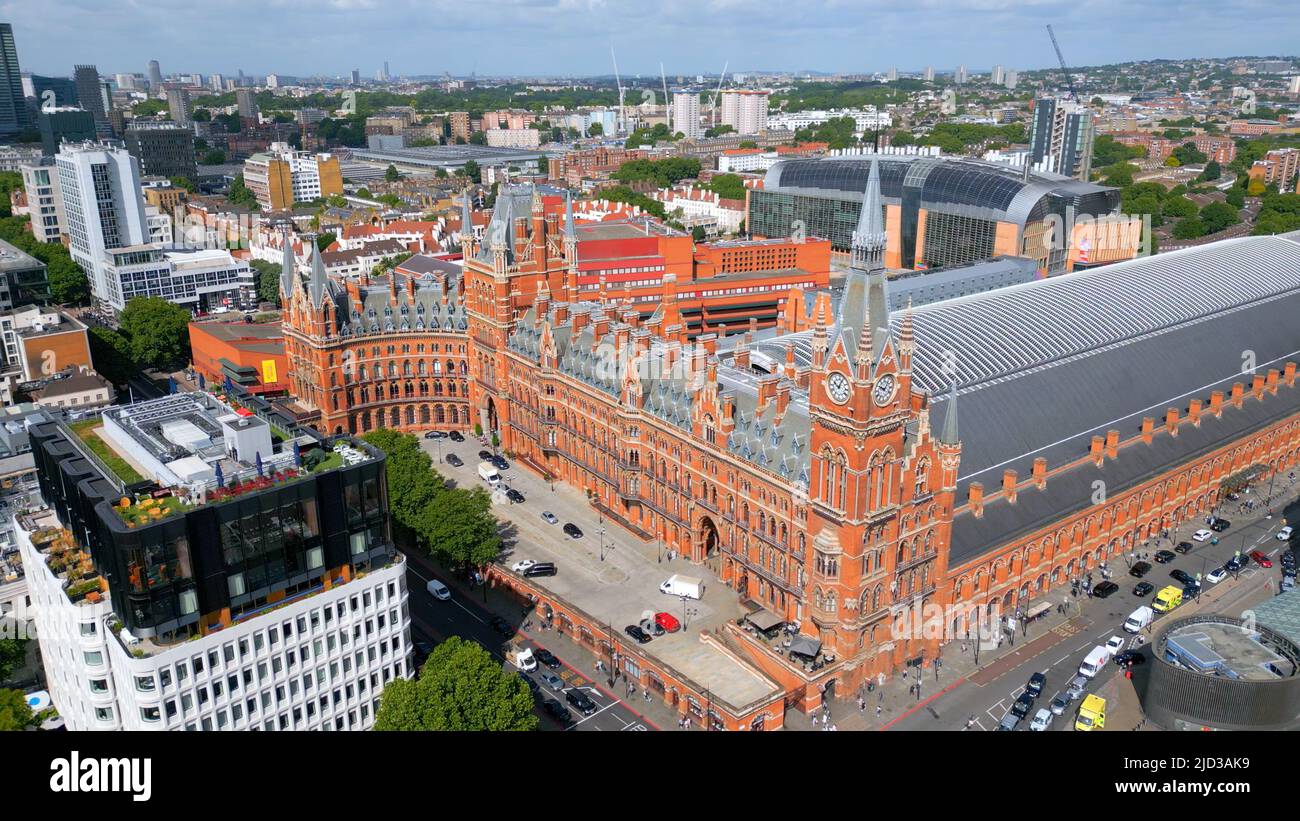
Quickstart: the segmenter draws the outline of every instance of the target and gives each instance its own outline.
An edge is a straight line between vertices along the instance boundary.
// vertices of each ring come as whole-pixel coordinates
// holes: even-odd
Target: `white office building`
[[[704,131],[700,123],[700,100],[698,91],[690,89],[673,91],[672,116],[672,126],[674,133],[682,133],[687,139],[698,139],[703,136]]]
[[[893,126],[893,116],[885,111],[880,111],[871,105],[861,109],[823,110],[812,110],[771,115],[767,119],[767,128],[795,130],[819,126],[832,119],[851,117],[855,124],[855,135],[860,137],[864,133],[887,129]]]
[[[41,242],[58,242],[64,232],[64,213],[58,173],[52,159],[44,158],[37,163],[20,167],[27,198],[33,236]]]

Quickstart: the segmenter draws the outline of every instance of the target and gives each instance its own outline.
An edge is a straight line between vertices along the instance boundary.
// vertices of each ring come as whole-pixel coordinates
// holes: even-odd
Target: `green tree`
[[[445,487],[445,482],[434,469],[429,455],[420,448],[419,441],[415,436],[388,429],[380,429],[364,433],[363,439],[386,453],[386,470],[390,495],[389,506],[395,521],[413,532],[418,529],[422,512],[430,506],[438,492]]]
[[[12,689],[0,689],[0,732],[22,730],[34,724],[34,718],[25,696],[20,690]],[[527,690],[526,686],[520,680],[519,685]]]
[[[160,297],[135,297],[128,302],[120,317],[120,329],[128,341],[132,359],[143,366],[164,369],[180,367],[190,360],[190,346],[188,325],[192,318],[189,311]]]
[[[539,722],[533,711],[533,698],[521,676],[504,670],[488,651],[476,643],[452,636],[434,648],[415,680],[397,679],[384,686],[374,728],[379,731],[531,731],[537,729]]]
[[[724,135],[735,131],[734,126],[727,124],[722,124],[717,126],[711,127],[705,130],[704,135],[706,138],[710,138]]]
[[[235,178],[230,187],[227,197],[233,204],[247,208],[251,210],[258,210],[259,206],[255,194],[245,184],[242,173]]]
[[[220,165],[226,162],[226,155],[223,151],[214,149],[204,153],[201,159],[201,164],[206,165]]]
[[[738,147],[742,149],[754,149],[759,147],[756,142],[752,140],[743,140],[739,143]]]
[[[599,122],[592,122],[587,128],[587,134],[592,137],[599,136],[603,136],[603,125]]]
[[[1205,225],[1208,233],[1216,233],[1240,222],[1240,218],[1237,209],[1223,202],[1211,202],[1201,209],[1200,218]]]
[[[1123,188],[1133,184],[1133,175],[1137,168],[1128,162],[1118,162],[1100,169],[1100,173],[1105,182],[1109,185]]]
[[[703,226],[695,225],[691,231],[693,241],[697,243],[701,242],[706,238],[707,234]]]
[[[13,673],[17,669],[24,663],[27,641],[20,639],[0,639],[0,682],[7,680]]]
[[[487,143],[486,133],[483,131],[477,131],[470,134],[469,143],[475,145],[486,145]]]
[[[463,167],[464,176],[476,183],[481,183],[481,170],[479,164],[473,160],[467,160]]]
[[[1195,239],[1204,236],[1208,231],[1206,226],[1200,217],[1189,217],[1179,221],[1174,227],[1171,234],[1177,239]]]
[[[50,258],[45,259],[52,300],[59,305],[77,305],[86,302],[90,295],[88,279],[80,267],[72,260],[67,251],[60,244],[57,249],[63,253],[50,252]]]
[[[248,263],[256,272],[257,290],[259,301],[279,304],[279,281],[281,274],[281,266],[265,260],[253,259]]]
[[[746,191],[742,178],[735,174],[716,174],[708,184],[708,188],[716,193],[721,197],[729,199],[745,199]]]
[[[168,181],[174,186],[183,189],[191,195],[197,190],[195,184],[188,177],[182,176],[175,176]]]
[[[1198,179],[1202,181],[1212,181],[1220,179],[1222,175],[1221,165],[1216,161],[1212,160],[1207,163],[1205,168]]]
[[[1172,196],[1165,199],[1162,208],[1164,216],[1177,217],[1185,217],[1194,216],[1197,212],[1196,204],[1184,197],[1180,196]]]
[[[385,180],[390,183],[400,180],[403,177],[394,165],[390,164],[385,171]]]
[[[89,330],[89,344],[92,360],[97,371],[115,385],[125,385],[128,379],[138,371],[133,362],[129,342],[123,334],[112,329],[100,326],[92,326]]]
[[[1202,152],[1191,142],[1187,142],[1173,151],[1173,156],[1178,158],[1180,164],[1185,165],[1206,163],[1208,160],[1208,156]]]
[[[8,218],[12,216],[10,196],[13,191],[23,189],[22,176],[17,172],[0,172],[0,217]]]
[[[337,238],[336,234],[326,232],[316,235],[316,243],[318,250],[323,251],[330,247],[335,242]]]
[[[1229,204],[1237,208],[1243,208],[1245,205],[1245,193],[1240,189],[1234,187],[1226,192],[1225,201]]]

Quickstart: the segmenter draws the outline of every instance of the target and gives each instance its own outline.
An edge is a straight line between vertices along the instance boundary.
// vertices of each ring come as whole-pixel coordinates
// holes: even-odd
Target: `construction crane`
[[[1078,103],[1079,98],[1074,86],[1071,74],[1067,66],[1052,27],[1049,23],[1046,27],[1050,36],[1052,44],[1065,77],[1073,100]]]
[[[625,100],[625,91],[622,85],[618,69],[614,48],[611,44],[611,53],[617,86],[618,90],[619,104],[616,127],[616,133],[626,133],[626,128],[624,108]]]
[[[672,130],[671,113],[672,108],[670,99],[668,93],[663,63],[660,63],[661,73],[661,79],[665,104],[665,114],[668,131],[670,135],[674,133]]]
[[[729,60],[724,61],[724,67],[720,76],[717,89],[712,95],[709,103],[711,111],[710,114],[710,123],[711,127],[716,127],[716,105],[721,92],[727,70],[729,66]]]

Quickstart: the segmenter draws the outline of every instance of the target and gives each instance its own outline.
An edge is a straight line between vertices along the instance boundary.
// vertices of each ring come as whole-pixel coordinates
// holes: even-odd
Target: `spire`
[[[869,272],[883,269],[887,237],[883,222],[878,159],[873,156],[871,162],[868,181],[864,193],[857,227],[852,236],[852,267]]]
[[[956,380],[954,377],[945,411],[944,424],[939,439],[940,444],[955,445],[959,444],[958,427],[957,396]]]
[[[311,303],[314,307],[321,307],[328,285],[328,276],[319,249],[313,237],[311,241],[311,272],[309,282],[309,295]]]
[[[565,219],[564,236],[566,242],[576,242],[576,227],[573,209],[572,196],[571,192],[566,192],[566,202]]]
[[[293,236],[291,231],[286,227],[282,233],[283,243],[283,253],[280,289],[286,300],[292,295],[294,286],[297,282],[296,271],[296,261],[293,249]]]
[[[462,216],[461,237],[462,253],[465,253],[466,243],[472,244],[474,237],[473,231],[472,210],[469,190],[467,187],[462,204]]]

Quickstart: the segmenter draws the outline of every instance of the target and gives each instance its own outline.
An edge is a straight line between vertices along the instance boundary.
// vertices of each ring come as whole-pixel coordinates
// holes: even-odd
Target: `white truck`
[[[538,662],[531,648],[521,648],[516,653],[514,659],[514,665],[519,669],[526,672],[531,672],[538,669]]]
[[[1102,670],[1112,657],[1111,651],[1106,647],[1098,645],[1091,650],[1080,665],[1079,670],[1080,674],[1089,678],[1093,678]]]
[[[704,591],[704,585],[701,579],[675,574],[661,584],[660,591],[669,595],[694,599],[701,599]]]
[[[484,461],[479,463],[478,468],[478,472],[481,478],[491,487],[496,488],[500,483],[501,479],[496,467],[490,462]]]
[[[1137,633],[1149,626],[1154,618],[1154,612],[1150,606],[1140,606],[1131,613],[1123,624],[1123,629],[1131,633]]]

